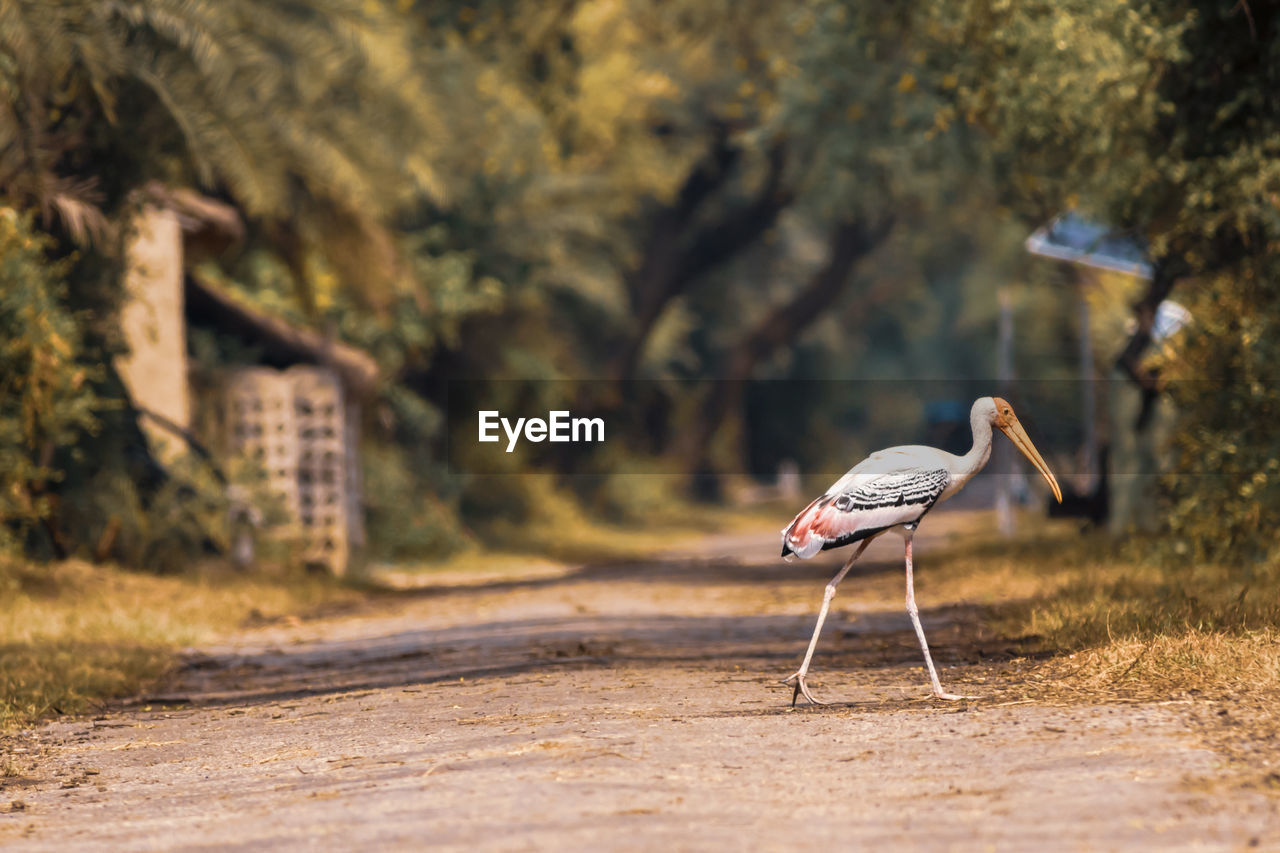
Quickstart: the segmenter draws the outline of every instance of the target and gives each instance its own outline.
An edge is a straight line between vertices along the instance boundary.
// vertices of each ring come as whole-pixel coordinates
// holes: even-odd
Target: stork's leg
[[[912,554],[912,536],[908,535],[905,542],[906,594],[906,608],[911,619],[920,644],[931,680],[933,695],[938,698],[948,700],[961,700],[969,697],[951,694],[943,691],[931,656],[920,620],[914,594]]]
[[[871,539],[865,539],[842,568],[826,587],[822,605],[813,634],[802,665],[799,670],[781,682],[785,684],[795,682],[792,703],[793,708],[799,695],[803,694],[808,701],[815,704],[828,704],[815,699],[809,691],[805,682],[805,678],[812,659],[821,630],[837,587],[847,574],[856,560],[870,543]]]

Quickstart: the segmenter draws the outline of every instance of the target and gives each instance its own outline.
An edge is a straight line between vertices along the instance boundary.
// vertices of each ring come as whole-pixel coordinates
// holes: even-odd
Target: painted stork
[[[922,649],[935,697],[950,700],[967,698],[943,691],[929,651],[916,606],[913,585],[912,539],[920,522],[933,506],[957,493],[989,461],[994,427],[1002,430],[1045,478],[1058,501],[1063,500],[1059,484],[1018,420],[1009,403],[1000,397],[981,397],[973,403],[970,418],[973,440],[972,449],[962,457],[928,446],[900,446],[878,451],[852,468],[817,499],[808,505],[782,532],[782,557],[807,559],[823,551],[857,542],[861,544],[827,586],[818,619],[801,667],[782,683],[794,683],[792,706],[801,694],[811,703],[822,704],[811,695],[805,680],[825,618],[837,587],[872,540],[889,531],[898,532],[905,540],[906,607]]]

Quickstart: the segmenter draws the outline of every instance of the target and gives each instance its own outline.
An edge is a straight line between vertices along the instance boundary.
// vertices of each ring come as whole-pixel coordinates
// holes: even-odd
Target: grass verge
[[[1047,682],[1056,692],[1144,699],[1168,699],[1188,696],[1241,697],[1274,694],[1280,681],[1280,573],[1275,566],[1238,567],[1218,564],[1162,563],[1140,554],[1141,543],[1116,544],[1099,538],[1069,542],[1041,542],[1045,590],[996,608],[996,627],[1005,635],[1020,637],[1028,652],[1060,652],[1047,660]]]
[[[0,730],[12,730],[51,714],[83,712],[108,699],[131,695],[166,671],[179,648],[208,640],[251,622],[305,614],[326,606],[357,600],[362,594],[324,578],[257,579],[209,568],[178,577],[160,577],[75,561],[37,566],[13,560],[0,563],[0,681]]]
[[[516,575],[528,566],[646,559],[707,535],[757,532],[762,529],[781,528],[780,518],[789,518],[794,506],[761,504],[746,508],[703,505],[680,502],[645,514],[642,521],[608,522],[593,519],[572,501],[555,500],[543,507],[539,518],[527,523],[493,523],[485,530],[485,545],[466,548],[441,561],[401,562],[391,567],[398,576],[411,574],[452,576],[461,573]]]
[[[1044,691],[1092,698],[1167,699],[1189,695],[1220,696],[1275,695],[1280,680],[1280,565],[1238,566],[1171,561],[1149,557],[1152,543],[1134,539],[1119,541],[1102,535],[1082,536],[1074,523],[1026,519],[1020,538],[1000,539],[978,514],[958,517],[969,532],[928,557],[930,572],[920,574],[930,599],[977,604],[986,608],[987,624],[1002,642],[1037,662]]]

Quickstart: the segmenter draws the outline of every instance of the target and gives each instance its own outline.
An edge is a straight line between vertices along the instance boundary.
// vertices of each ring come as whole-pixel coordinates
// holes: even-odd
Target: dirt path
[[[924,621],[948,687],[988,698],[953,705],[929,702],[917,648],[902,608],[897,547],[877,544],[838,597],[816,661],[812,688],[835,706],[789,708],[790,690],[775,683],[798,665],[832,561],[785,565],[773,559],[772,537],[710,541],[691,554],[412,594],[389,610],[252,631],[197,654],[165,690],[175,708],[154,702],[97,719],[54,723],[19,741],[0,800],[0,843],[13,850],[348,849],[825,849],[1280,849],[1280,823],[1272,797],[1228,784],[1223,759],[1197,741],[1187,705],[1050,708],[1019,702],[1007,686],[1018,678],[967,607],[924,599]]]

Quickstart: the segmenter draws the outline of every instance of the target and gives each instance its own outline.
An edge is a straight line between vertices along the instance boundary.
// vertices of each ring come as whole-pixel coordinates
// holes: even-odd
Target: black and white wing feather
[[[891,528],[916,522],[937,502],[952,480],[947,468],[913,468],[885,471],[859,470],[860,466],[851,471],[822,496],[803,510],[783,532],[783,556],[793,553],[802,558],[808,558],[823,550],[850,544]]]

